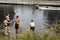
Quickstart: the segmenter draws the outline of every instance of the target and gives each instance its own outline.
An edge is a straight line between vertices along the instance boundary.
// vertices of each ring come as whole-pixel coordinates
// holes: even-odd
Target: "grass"
[[[20,33],[20,36],[18,36],[17,40],[39,40],[40,39],[39,36],[32,32],[28,32],[27,34],[23,34],[21,35]]]
[[[16,39],[9,38],[8,36],[5,36],[3,32],[0,32],[0,40],[60,40],[60,34],[56,35],[57,34],[49,32],[47,33],[42,33],[45,35],[42,37],[38,34],[36,34],[30,31],[31,32],[25,33],[27,34],[22,33],[19,35],[18,35]]]
[[[28,33],[24,35],[25,34],[21,35],[20,33],[20,36],[18,36],[17,40],[60,40],[60,35],[56,35],[55,33],[44,33],[44,36],[42,37],[39,35],[32,32],[28,32]]]
[[[5,33],[0,31],[0,40],[9,40],[9,37],[4,35],[4,34]]]
[[[30,31],[26,33],[21,33],[17,37],[16,39],[11,38],[9,36],[6,36],[4,35],[4,32],[0,31],[0,40],[60,40],[60,31],[59,31],[59,33],[57,33],[55,31],[49,31],[46,33],[46,32],[43,32],[42,34],[34,33],[35,32]],[[56,27],[60,28],[60,25],[53,25],[56,30]],[[42,37],[41,35],[43,35]],[[59,30],[60,30],[60,29]]]

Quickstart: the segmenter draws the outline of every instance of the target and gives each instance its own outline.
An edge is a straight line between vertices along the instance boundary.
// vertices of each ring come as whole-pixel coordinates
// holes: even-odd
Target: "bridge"
[[[0,4],[5,4],[18,5],[22,4],[33,5],[38,5],[51,6],[60,6],[60,1],[46,1],[42,0],[44,1],[36,0],[0,0]]]

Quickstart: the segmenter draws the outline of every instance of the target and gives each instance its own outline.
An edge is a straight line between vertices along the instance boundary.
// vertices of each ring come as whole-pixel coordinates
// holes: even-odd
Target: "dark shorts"
[[[7,23],[7,26],[10,26],[10,23]]]
[[[7,23],[7,26],[10,26],[10,23]],[[10,22],[9,20],[8,22]]]
[[[15,29],[18,29],[19,28],[19,24],[15,24]]]
[[[7,27],[7,25],[4,25],[4,27]]]
[[[35,27],[30,27],[30,30],[34,31],[35,29]]]

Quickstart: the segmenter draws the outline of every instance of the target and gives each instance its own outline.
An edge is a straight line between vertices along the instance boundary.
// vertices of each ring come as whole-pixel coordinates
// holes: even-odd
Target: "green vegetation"
[[[0,40],[16,40],[12,38],[10,38],[10,37],[5,35],[3,31],[2,33],[0,30]]]
[[[0,26],[0,30],[4,28],[1,24]]]
[[[22,34],[18,36],[16,40],[60,40],[60,36],[55,36],[57,35],[53,34],[44,33],[44,35],[45,36],[41,37],[40,36],[35,34],[31,32],[30,32],[26,34]],[[0,35],[0,40],[15,40],[13,39],[8,38],[10,37],[6,37],[2,35]],[[1,34],[1,33],[0,32],[0,34]]]
[[[60,40],[60,24],[56,23],[53,23],[52,26],[53,30],[54,31],[50,30],[47,32],[43,32],[43,34],[36,34],[32,32],[28,32],[27,34],[20,34],[17,39],[18,40]],[[58,22],[59,22],[59,21],[58,20]],[[42,35],[44,36],[41,36]]]
[[[55,33],[60,33],[60,20],[56,20],[58,21],[54,21],[56,22],[52,24],[53,31],[57,32]]]
[[[3,33],[3,28],[4,28],[1,24],[0,26],[0,40],[9,40],[9,37],[5,36],[4,31]]]
[[[43,37],[38,34],[34,34],[33,32],[27,32],[29,33],[18,36],[17,40],[60,40],[60,35],[57,35],[54,33],[53,32],[43,33],[44,36]]]
[[[0,40],[60,40],[60,24],[52,24],[52,28],[55,29],[53,31],[49,30],[48,32],[43,32],[43,34],[38,34],[31,31],[30,31],[26,33],[21,33],[14,39],[7,36],[5,36],[3,32],[0,32]],[[42,35],[43,35],[43,36],[42,37]]]
[[[51,32],[46,33],[45,32],[43,37],[39,36],[41,35],[35,34],[33,32],[29,32],[26,34],[20,34],[17,38],[16,40],[60,40],[60,35],[56,35],[55,33],[49,33]],[[5,35],[0,32],[0,40],[15,40],[10,38],[8,37],[2,35]]]
[[[20,33],[20,36],[18,36],[17,40],[39,40],[40,38],[40,37],[32,32],[28,32],[27,34],[23,34],[21,35]]]

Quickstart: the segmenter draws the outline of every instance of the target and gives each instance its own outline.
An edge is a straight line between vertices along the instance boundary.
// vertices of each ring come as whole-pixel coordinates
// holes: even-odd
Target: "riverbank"
[[[10,38],[9,36],[5,36],[1,31],[0,34],[0,40],[60,40],[60,35],[58,34],[57,36],[56,34],[51,32],[45,33],[43,33],[43,36],[42,36],[38,34],[36,34],[30,31],[31,32],[25,33],[21,33],[15,38]]]
[[[37,31],[33,32],[29,30],[25,31],[27,30],[22,30],[21,32],[21,29],[19,35],[16,36],[14,27],[11,27],[11,32],[9,36],[5,36],[3,31],[0,31],[0,40],[60,40],[60,31],[58,34],[54,29],[53,31],[50,29],[49,28],[47,32]],[[60,23],[59,25],[57,24],[56,24],[52,27],[56,28],[54,27],[58,27],[59,29]],[[16,37],[16,38],[13,37],[17,36]],[[0,30],[2,30],[1,28]]]

